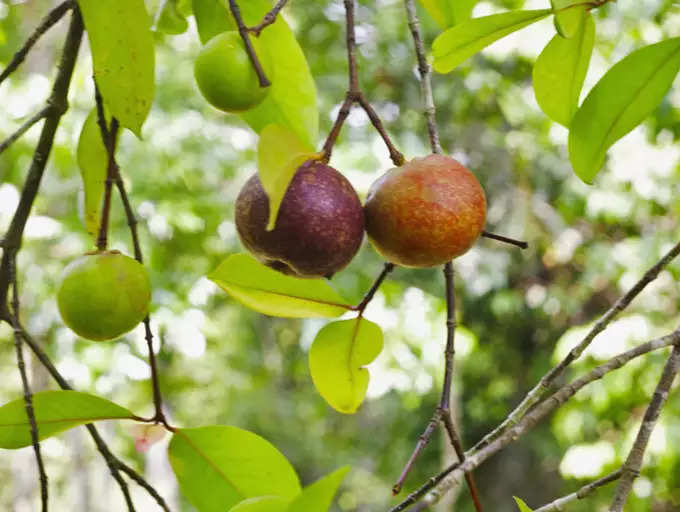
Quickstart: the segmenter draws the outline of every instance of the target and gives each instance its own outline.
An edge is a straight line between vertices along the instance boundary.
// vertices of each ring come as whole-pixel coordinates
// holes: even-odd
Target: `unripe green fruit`
[[[369,239],[378,252],[390,262],[407,267],[428,267],[442,264],[466,252],[482,232],[486,217],[486,201],[484,192],[478,180],[468,169],[452,158],[436,154],[421,158],[416,158],[400,167],[391,169],[372,185],[365,204],[366,231]]]
[[[147,315],[151,296],[151,283],[145,267],[137,261],[116,251],[101,252],[86,254],[77,258],[68,265],[64,271],[57,295],[57,304],[64,323],[81,337],[95,341],[111,340],[118,337],[134,328]]]
[[[250,61],[240,34],[236,30],[219,34],[211,39],[203,48],[195,61],[194,72],[197,84],[201,92],[208,102],[216,108],[226,112],[240,112],[250,109],[262,102],[269,92],[270,87],[261,87],[256,73]],[[256,38],[250,38],[251,42],[266,75],[271,80],[270,66],[268,56]]]

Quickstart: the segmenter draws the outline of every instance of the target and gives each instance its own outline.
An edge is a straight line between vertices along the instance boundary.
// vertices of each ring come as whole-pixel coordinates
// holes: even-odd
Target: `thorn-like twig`
[[[253,33],[258,38],[263,29],[275,22],[280,11],[281,11],[288,1],[289,0],[278,0],[274,7],[268,12],[264,16],[260,23],[247,29]]]
[[[53,26],[71,9],[75,6],[74,0],[67,0],[54,8],[47,14],[26,41],[23,46],[14,56],[6,68],[0,74],[0,84],[13,72],[14,72],[25,59],[30,50],[40,38],[43,35]]]
[[[236,0],[229,0],[230,10],[238,28],[239,33],[244,43],[248,55],[252,65],[258,77],[260,87],[268,87],[272,84],[267,77],[263,69],[260,61],[256,53],[250,40],[248,27],[245,24],[242,18],[239,6]]]
[[[500,235],[486,231],[483,231],[481,236],[498,241],[519,247],[521,249],[527,249],[529,244],[525,241],[522,241]]]

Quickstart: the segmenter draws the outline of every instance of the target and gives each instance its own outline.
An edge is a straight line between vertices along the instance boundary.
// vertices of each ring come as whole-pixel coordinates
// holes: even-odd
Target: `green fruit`
[[[143,320],[147,314],[151,297],[151,286],[149,277],[144,266],[135,260],[116,251],[101,252],[86,254],[77,258],[67,266],[64,271],[57,295],[57,303],[63,322],[78,335],[89,340],[101,341],[114,339],[131,330]]]
[[[222,33],[212,38],[203,48],[195,61],[194,72],[197,84],[201,92],[208,102],[218,109],[227,112],[241,112],[249,109],[257,105],[264,100],[269,91],[269,87],[260,87],[257,75],[250,61],[240,34],[235,31]],[[250,40],[267,77],[271,80],[269,61],[268,56],[255,37]]]

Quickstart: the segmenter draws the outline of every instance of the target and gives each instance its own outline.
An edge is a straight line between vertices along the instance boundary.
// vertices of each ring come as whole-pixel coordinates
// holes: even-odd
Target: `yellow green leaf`
[[[235,254],[228,257],[208,277],[233,297],[252,309],[271,316],[300,318],[309,317],[337,317],[351,309],[337,292],[324,279],[301,279],[285,275],[261,264],[248,254]]]
[[[324,399],[335,409],[342,413],[353,414],[361,404],[365,396],[369,380],[369,372],[364,366],[373,361],[383,349],[383,336],[381,328],[374,323],[360,317],[355,319],[332,322],[320,330],[315,339],[310,350],[309,357],[310,372],[315,386]]]
[[[298,167],[306,161],[318,156],[311,147],[301,140],[294,132],[283,126],[271,124],[262,129],[258,146],[258,171],[261,182],[269,200],[269,217],[267,230],[273,230],[280,206],[288,186]]]

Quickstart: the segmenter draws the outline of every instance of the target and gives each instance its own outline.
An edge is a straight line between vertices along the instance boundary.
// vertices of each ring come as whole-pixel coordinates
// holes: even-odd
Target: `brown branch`
[[[602,378],[609,373],[622,367],[632,360],[653,351],[659,350],[680,343],[680,328],[670,334],[650,341],[618,355],[597,367],[585,375],[562,387],[549,397],[536,406],[516,424],[490,443],[480,447],[476,445],[466,452],[466,459],[464,463],[456,462],[428,480],[417,490],[409,495],[403,502],[392,508],[389,512],[402,512],[426,496],[426,502],[429,506],[435,503],[450,489],[457,484],[464,473],[472,470],[479,466],[486,460],[509,444],[519,439],[550,413],[570,399],[576,393],[589,384]]]
[[[534,512],[554,512],[566,510],[563,507],[571,502],[583,499],[594,493],[597,489],[617,480],[621,477],[622,470],[620,469],[606,476],[584,486],[575,492],[555,500],[552,502],[534,510]]]
[[[31,49],[40,38],[43,35],[53,26],[71,9],[75,6],[74,0],[67,0],[57,6],[48,13],[28,38],[21,49],[16,53],[6,68],[0,74],[0,84],[13,72],[17,69],[24,60]]]
[[[127,483],[117,474],[120,470],[127,474],[148,492],[165,512],[170,512],[170,509],[164,500],[146,480],[114,455],[112,453],[94,425],[87,423],[86,427],[98,450],[103,457],[112,475],[119,485],[123,494],[129,510],[134,510],[134,505],[130,506],[132,503]],[[72,390],[73,388],[57,369],[39,344],[26,330],[20,323],[19,330],[22,338],[32,351],[37,358],[60,387],[65,390]]]
[[[560,377],[571,363],[580,357],[584,350],[592,343],[593,339],[609,325],[644,289],[650,283],[655,280],[663,269],[680,254],[680,241],[664,255],[657,263],[647,270],[643,276],[627,293],[620,297],[610,309],[601,317],[578,345],[572,349],[564,359],[541,378],[539,382],[525,397],[521,402],[496,429],[485,436],[474,448],[478,449],[488,444],[510,427],[516,424],[532,407],[546,396],[556,379]]]
[[[427,61],[426,52],[420,28],[420,23],[418,18],[414,0],[405,0],[409,28],[414,42],[418,66],[420,77],[421,91],[424,103],[424,113],[427,124],[431,147],[433,153],[440,153],[442,152],[436,119],[436,108],[434,102],[431,80],[431,68]]]
[[[229,4],[230,10],[235,21],[240,35],[243,41],[247,53],[253,67],[258,77],[260,87],[269,87],[271,84],[264,71],[256,53],[250,40],[248,27],[245,24],[242,18],[240,10],[236,0],[229,0]]]
[[[57,128],[61,118],[68,108],[67,97],[69,87],[80,45],[84,28],[79,11],[74,9],[73,14],[59,64],[58,71],[48,102],[51,108],[49,115],[45,119],[42,129],[18,204],[3,242],[3,254],[0,263],[0,316],[7,317],[7,300],[10,283],[10,264],[15,257],[21,245],[24,229],[39,189],[43,173],[50,154]]]
[[[48,104],[32,116],[26,121],[12,134],[0,144],[0,154],[6,150],[10,146],[35,124],[48,116],[51,111],[51,107]]]
[[[519,247],[521,249],[527,249],[529,244],[525,241],[522,241],[500,235],[486,231],[482,232],[481,236],[503,242],[512,245]]]
[[[346,42],[348,66],[348,90],[335,122],[323,146],[323,152],[322,161],[328,162],[342,127],[352,107],[355,103],[359,104],[366,113],[374,127],[380,135],[388,149],[391,159],[396,166],[401,166],[405,160],[403,155],[396,149],[379,117],[361,90],[359,83],[356,53],[355,18],[355,0],[344,0],[346,16]]]
[[[21,378],[26,412],[29,420],[31,439],[36,459],[39,475],[41,494],[42,512],[48,512],[48,478],[45,469],[41,451],[37,424],[34,411],[33,402],[33,397],[30,384],[27,376],[23,352],[23,340],[19,326],[20,312],[20,303],[16,271],[16,258],[13,258],[10,263],[10,280],[12,284],[12,308],[10,319],[6,319],[13,328],[16,352],[17,356],[17,364]]]
[[[97,122],[100,129],[102,141],[107,152],[107,170],[106,174],[104,195],[100,220],[100,224],[96,244],[99,251],[106,250],[108,243],[108,232],[111,203],[111,197],[112,187],[115,180],[115,176],[119,174],[118,167],[115,157],[115,150],[119,127],[118,121],[115,117],[111,119],[110,128],[108,128],[105,115],[103,101],[100,91],[95,80],[95,93],[97,116]]]
[[[636,439],[622,468],[622,475],[617,487],[612,503],[609,509],[610,512],[622,512],[634,481],[639,475],[647,445],[662,409],[668,397],[669,391],[680,369],[680,344],[677,343],[667,361],[652,398],[649,404],[638,432]]]
[[[278,0],[275,6],[268,12],[264,16],[260,23],[247,29],[253,33],[258,38],[263,29],[272,24],[276,21],[276,19],[280,12],[286,4],[288,0]]]

